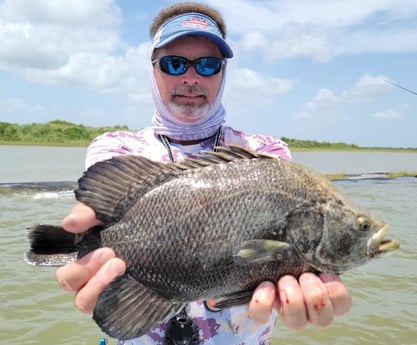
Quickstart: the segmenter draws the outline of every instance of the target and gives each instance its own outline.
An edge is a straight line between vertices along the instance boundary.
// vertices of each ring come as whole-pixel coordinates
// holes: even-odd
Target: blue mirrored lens
[[[182,75],[187,71],[190,66],[194,67],[197,73],[203,76],[211,76],[216,74],[220,72],[222,65],[223,61],[219,58],[215,57],[203,57],[192,61],[187,59],[183,57],[175,56],[165,56],[159,59],[160,67],[163,72],[172,75]],[[158,60],[154,60],[155,63]]]
[[[186,59],[179,57],[171,56],[167,56],[160,59],[160,65],[163,72],[173,75],[180,75],[186,72],[187,69],[189,65]]]
[[[195,60],[194,66],[198,74],[205,76],[210,76],[216,74],[220,71],[222,63],[223,62],[219,59],[214,57],[204,57],[197,60]]]

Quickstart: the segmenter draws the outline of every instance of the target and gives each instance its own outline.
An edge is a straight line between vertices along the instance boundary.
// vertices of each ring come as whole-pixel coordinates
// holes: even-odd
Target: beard
[[[175,115],[175,116],[185,122],[195,122],[204,117],[209,111],[209,105],[206,103],[201,105],[195,104],[179,104],[172,102],[169,104],[169,108]]]
[[[200,87],[196,85],[189,85],[173,89],[171,93],[171,100],[175,99],[175,96],[198,97],[204,97],[205,102],[201,104],[193,103],[194,102],[186,103],[176,103],[172,100],[169,104],[169,108],[175,115],[178,118],[184,122],[195,122],[205,117],[210,110],[210,106],[207,101],[207,90]]]

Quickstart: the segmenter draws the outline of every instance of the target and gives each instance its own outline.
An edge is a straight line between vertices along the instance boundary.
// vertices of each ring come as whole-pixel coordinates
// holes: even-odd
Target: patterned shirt
[[[187,313],[198,325],[201,345],[225,344],[230,345],[245,345],[252,344],[265,345],[270,344],[273,328],[277,318],[277,314],[274,310],[269,320],[266,324],[259,325],[248,317],[247,306],[241,306],[229,308],[214,312],[205,308],[203,301],[189,303]],[[167,149],[158,137],[153,132],[152,128],[145,128],[137,132],[122,131],[105,133],[95,139],[87,150],[86,164],[87,168],[97,162],[105,160],[117,155],[128,154],[140,155],[155,161],[170,162],[171,160]],[[292,159],[286,143],[277,138],[272,136],[248,134],[223,125],[219,142],[220,146],[226,146],[233,144],[249,148],[254,151],[267,153],[288,160]],[[145,335],[139,338],[129,340],[119,341],[117,345],[163,345],[166,321],[156,325]],[[214,137],[204,140],[200,144],[184,146],[175,144],[170,145],[174,160],[178,162],[203,150],[213,150]]]

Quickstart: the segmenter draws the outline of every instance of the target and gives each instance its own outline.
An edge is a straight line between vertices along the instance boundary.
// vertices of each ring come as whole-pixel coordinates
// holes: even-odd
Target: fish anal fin
[[[270,262],[276,260],[278,255],[284,248],[288,248],[289,244],[288,243],[274,240],[260,239],[254,239],[243,242],[237,249],[233,256],[234,262],[239,265],[247,265],[257,263],[257,264],[261,263]]]
[[[110,336],[116,338],[124,340],[131,339],[142,336],[154,325],[179,311],[186,304],[172,302],[167,300],[137,281],[127,273],[110,283],[100,295],[94,310],[93,318],[103,331]]]

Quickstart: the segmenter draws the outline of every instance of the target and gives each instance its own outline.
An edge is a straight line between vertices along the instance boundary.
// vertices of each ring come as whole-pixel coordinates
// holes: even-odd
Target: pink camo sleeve
[[[140,155],[142,151],[147,145],[146,141],[143,136],[136,132],[119,131],[117,132],[111,132],[105,133],[97,137],[89,146],[87,150],[85,165],[86,169],[91,166],[100,161],[106,160],[118,155],[129,154],[133,154]]]
[[[270,154],[281,158],[286,160],[290,160],[292,159],[290,151],[287,144],[283,141],[276,137],[267,135],[257,134],[251,134],[240,131],[235,130],[230,127],[224,127],[224,142],[225,146],[232,144],[240,145],[246,147],[257,152],[261,152]]]
[[[292,158],[290,151],[287,144],[281,140],[276,138],[270,137],[266,137],[266,140],[263,141],[256,150],[258,152],[262,152],[270,154],[276,156],[280,157],[283,159],[287,160],[291,160]]]

